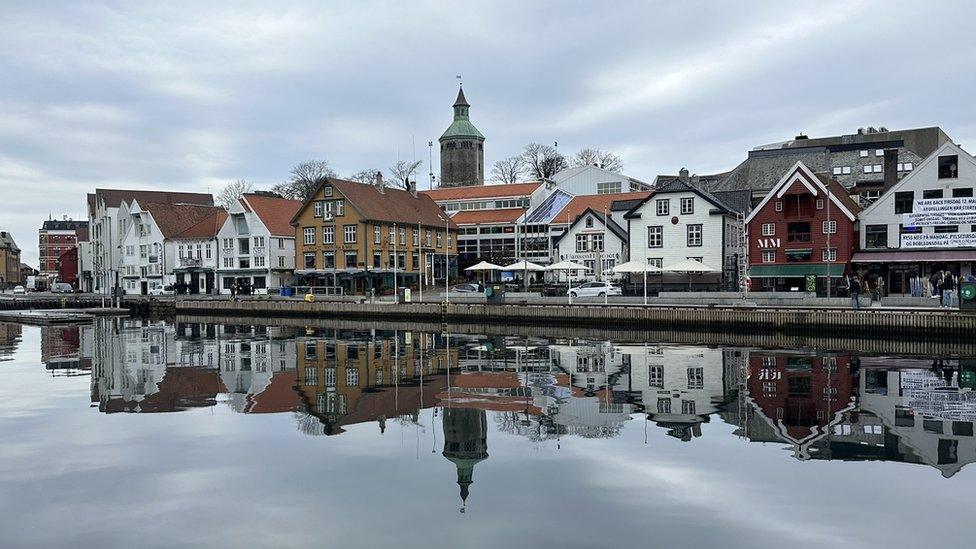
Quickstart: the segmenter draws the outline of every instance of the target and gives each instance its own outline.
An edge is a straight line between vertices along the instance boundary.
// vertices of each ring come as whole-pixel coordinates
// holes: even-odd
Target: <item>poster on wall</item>
[[[976,224],[976,198],[960,198],[920,199],[914,201],[912,213],[903,214],[903,225],[907,227],[918,226],[931,226],[969,224]]]
[[[909,249],[916,248],[953,248],[976,247],[976,233],[927,233],[901,234],[901,248]]]

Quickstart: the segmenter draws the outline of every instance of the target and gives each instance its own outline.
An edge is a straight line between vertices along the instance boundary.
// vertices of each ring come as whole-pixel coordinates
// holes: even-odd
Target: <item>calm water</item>
[[[124,321],[47,329],[0,324],[0,547],[81,547],[606,547],[904,547],[969,545],[975,533],[976,467],[964,467],[976,459],[976,362],[957,358],[886,358],[806,351],[660,345],[656,343],[454,336],[416,332],[380,332]]]

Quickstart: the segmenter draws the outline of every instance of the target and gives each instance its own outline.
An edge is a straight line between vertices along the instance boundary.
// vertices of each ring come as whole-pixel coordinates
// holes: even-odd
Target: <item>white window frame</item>
[[[666,198],[664,199],[656,199],[655,202],[656,215],[661,216],[665,216],[669,215],[670,207],[670,200]]]
[[[647,248],[663,248],[663,225],[647,226]],[[651,243],[656,240],[657,244]]]
[[[315,227],[303,227],[303,243],[306,245],[315,245]]]
[[[837,220],[824,220],[822,223],[822,228],[823,234],[837,234]]]
[[[775,259],[776,254],[775,250],[763,250],[761,257],[762,263],[775,263]]]
[[[694,214],[694,197],[685,197],[680,199],[680,213],[683,215],[689,215]],[[688,206],[686,209],[686,205]]]
[[[775,236],[775,223],[763,223],[761,227],[761,232],[762,236]]]
[[[357,225],[353,224],[344,225],[344,244],[355,244],[357,241]]]

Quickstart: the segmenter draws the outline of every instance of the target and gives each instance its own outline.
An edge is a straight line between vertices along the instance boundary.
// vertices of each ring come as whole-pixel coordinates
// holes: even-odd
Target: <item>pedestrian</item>
[[[231,284],[230,289],[232,297],[236,297],[237,293],[238,287],[236,283],[232,283],[234,284]]]
[[[941,270],[935,272],[929,277],[929,281],[931,288],[930,294],[932,298],[941,298],[942,272]]]
[[[953,299],[952,299],[956,284],[955,278],[950,271],[947,270],[943,272],[941,291],[942,289],[942,295],[941,308],[946,309],[951,308]]]
[[[856,275],[852,273],[847,279],[847,288],[852,301],[852,308],[859,311],[860,307],[859,299],[861,291],[861,282]]]

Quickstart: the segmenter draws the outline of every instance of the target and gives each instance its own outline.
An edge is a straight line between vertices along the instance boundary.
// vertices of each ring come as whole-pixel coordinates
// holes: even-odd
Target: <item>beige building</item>
[[[6,231],[0,231],[0,288],[5,288],[6,286],[20,284],[22,281],[20,265],[20,250],[14,241],[11,234]]]

